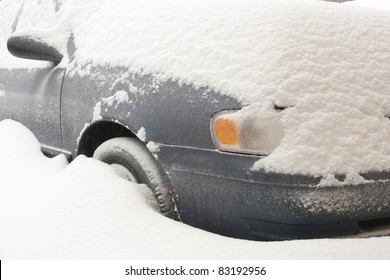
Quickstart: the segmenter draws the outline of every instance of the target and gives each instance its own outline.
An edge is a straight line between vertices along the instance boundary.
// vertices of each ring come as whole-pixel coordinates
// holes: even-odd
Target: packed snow
[[[133,101],[129,101],[128,93],[122,90],[117,92],[113,95],[105,98],[102,98],[101,101],[97,102],[93,110],[93,121],[97,121],[102,119],[102,106],[104,105],[110,107],[115,105],[115,109],[119,104],[124,103],[130,103]],[[107,108],[104,109],[107,110]]]
[[[113,106],[115,102],[115,106],[117,106],[117,105],[125,102],[129,102],[128,92],[122,90],[115,93],[115,94],[109,97],[105,98],[102,99],[103,103],[107,104],[109,106]]]
[[[146,141],[146,131],[144,127],[141,127],[137,133],[136,135],[138,139],[139,139],[144,142]]]
[[[273,242],[255,242],[228,238],[199,230],[164,217],[154,211],[151,194],[145,185],[138,185],[117,177],[111,167],[93,159],[80,156],[69,165],[63,155],[48,159],[40,151],[40,146],[33,134],[21,124],[10,120],[0,121],[0,225],[0,259],[45,259],[62,258],[93,259],[389,259],[390,237],[362,239],[334,239]]]

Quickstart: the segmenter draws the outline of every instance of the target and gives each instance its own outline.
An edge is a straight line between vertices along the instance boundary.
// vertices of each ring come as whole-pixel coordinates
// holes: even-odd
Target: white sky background
[[[69,165],[62,156],[51,159],[46,158],[41,154],[38,142],[29,130],[18,123],[11,121],[1,121],[0,126],[0,174],[0,259],[65,259],[69,258],[82,259],[390,259],[390,237],[362,239],[331,239],[276,242],[257,242],[233,239],[213,234],[164,218],[148,206],[148,193],[144,186],[130,183],[116,176],[110,167],[93,159],[79,157]]]

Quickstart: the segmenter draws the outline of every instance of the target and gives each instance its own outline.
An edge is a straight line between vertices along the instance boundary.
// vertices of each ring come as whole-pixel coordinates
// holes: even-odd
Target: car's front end
[[[345,236],[378,235],[387,234],[390,223],[390,174],[385,172],[361,174],[368,182],[355,185],[343,184],[332,186],[320,186],[321,177],[317,177],[266,172],[262,170],[250,170],[260,156],[255,156],[225,153],[214,150],[205,150],[161,145],[159,156],[167,173],[174,192],[174,197],[178,207],[181,220],[193,226],[217,233],[234,237],[257,240],[277,240]],[[339,181],[345,179],[340,174]]]

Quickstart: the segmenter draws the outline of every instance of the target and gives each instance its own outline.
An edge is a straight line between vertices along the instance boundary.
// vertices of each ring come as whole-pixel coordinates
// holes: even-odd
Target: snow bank
[[[0,250],[0,259],[51,259],[55,258],[96,259],[388,259],[390,238],[315,240],[279,242],[255,242],[231,239],[202,231],[168,219],[155,212],[148,204],[151,198],[149,190],[143,185],[137,185],[119,178],[109,166],[90,158],[79,157],[68,165],[63,155],[49,160],[41,154],[36,138],[22,124],[7,120],[0,122]]]

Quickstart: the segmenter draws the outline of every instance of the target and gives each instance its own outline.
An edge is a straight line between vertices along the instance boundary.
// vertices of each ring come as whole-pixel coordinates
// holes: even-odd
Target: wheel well
[[[84,154],[87,156],[91,157],[98,146],[104,142],[110,139],[117,137],[136,137],[136,135],[132,133],[129,129],[120,124],[114,122],[106,121],[102,121],[97,123],[93,124],[86,129],[82,135],[80,140],[78,146],[77,154]]]

